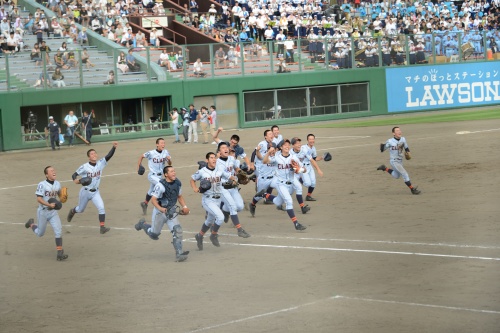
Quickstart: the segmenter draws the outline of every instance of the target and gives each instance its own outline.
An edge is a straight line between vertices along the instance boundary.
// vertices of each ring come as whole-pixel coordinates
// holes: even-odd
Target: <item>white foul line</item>
[[[456,307],[439,305],[408,302],[394,301],[382,300],[366,298],[351,297],[338,295],[333,298],[338,299],[354,300],[368,302],[374,302],[390,304],[403,305],[435,308],[453,310],[473,312],[479,313],[496,314],[500,314],[500,311],[488,310],[475,309],[469,308]]]
[[[228,242],[224,242],[222,244],[238,246],[263,247],[281,249],[297,249],[312,250],[327,251],[350,252],[370,253],[389,254],[410,255],[436,257],[454,258],[463,259],[474,259],[500,261],[500,258],[494,257],[469,256],[429,253],[412,252],[404,251],[363,250],[363,249],[336,248],[326,247],[315,247],[288,245],[255,244],[251,244]],[[371,243],[393,244],[402,245],[416,245],[439,246],[444,246],[487,249],[497,249],[497,247],[478,246],[435,243],[419,243],[403,242],[381,241],[373,241],[332,239],[316,238],[290,237],[275,237],[263,236],[260,238],[277,239],[304,240],[341,241],[346,242]],[[95,228],[99,228],[96,226],[73,225],[67,224],[62,227]],[[6,222],[0,221],[0,224],[23,225],[25,223],[13,222]],[[134,228],[126,227],[114,227],[111,229],[120,230],[135,230]],[[189,239],[184,239],[184,242],[194,243],[196,241]],[[236,235],[219,233],[220,235],[232,237]],[[184,230],[184,233],[193,234],[197,234],[195,232]]]
[[[276,314],[287,312],[299,309],[299,308],[308,306],[312,305],[328,300],[334,299],[337,296],[333,296],[328,298],[300,305],[287,308],[274,311],[256,315],[231,321],[211,326],[201,328],[194,330],[188,332],[190,333],[194,333],[213,329],[241,322],[273,315]]]
[[[353,297],[338,295],[323,299],[291,307],[269,312],[243,318],[205,327],[190,331],[187,333],[192,333],[205,331],[215,329],[222,327],[264,317],[296,310],[322,302],[332,300],[348,300],[368,302],[373,302],[389,304],[412,306],[434,308],[448,310],[471,312],[489,314],[500,314],[500,311],[488,310],[448,306],[439,305],[408,302],[394,301],[366,298]]]
[[[495,129],[482,130],[476,131],[462,131],[456,132],[457,135],[470,134],[480,133],[487,132],[496,131],[500,130],[500,128]]]

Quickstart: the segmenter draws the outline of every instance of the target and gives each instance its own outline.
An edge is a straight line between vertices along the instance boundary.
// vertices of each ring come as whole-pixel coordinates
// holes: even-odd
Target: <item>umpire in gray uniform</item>
[[[60,150],[60,143],[59,136],[61,129],[60,131],[60,126],[55,122],[53,116],[49,116],[49,123],[47,126],[47,131],[50,136],[50,140],[52,149],[53,150],[57,149],[55,147],[56,145],[58,150],[59,148]]]

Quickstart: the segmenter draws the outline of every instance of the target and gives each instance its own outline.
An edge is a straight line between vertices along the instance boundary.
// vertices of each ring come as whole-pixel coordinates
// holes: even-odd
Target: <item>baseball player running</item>
[[[304,230],[307,228],[298,222],[293,209],[293,202],[291,196],[295,188],[294,187],[295,173],[303,173],[307,171],[300,163],[298,159],[290,153],[290,141],[286,138],[281,145],[281,151],[276,152],[274,156],[271,156],[275,149],[271,147],[262,160],[264,164],[276,164],[275,175],[275,179],[273,179],[273,187],[277,189],[278,193],[278,197],[267,193],[264,189],[255,195],[258,197],[264,196],[268,200],[272,200],[276,206],[281,206],[285,202],[286,206],[286,210],[290,218],[294,224],[296,230]]]
[[[104,204],[99,191],[99,187],[103,171],[114,154],[118,144],[117,142],[113,142],[113,146],[109,152],[104,158],[98,159],[97,153],[93,148],[87,151],[89,162],[80,166],[72,176],[73,182],[76,184],[82,184],[79,194],[79,200],[78,205],[70,210],[67,217],[67,221],[70,222],[76,213],[83,213],[89,201],[92,201],[98,211],[98,215],[100,226],[100,233],[104,234],[111,229],[105,226],[105,211]],[[82,178],[77,179],[78,175]],[[80,182],[85,179],[84,183]],[[88,185],[84,185],[89,181]]]
[[[207,211],[206,219],[203,224],[199,233],[196,234],[195,237],[199,251],[203,250],[203,239],[205,234],[213,224],[210,240],[215,247],[220,247],[218,239],[218,231],[223,221],[224,217],[220,208],[221,198],[222,182],[235,181],[235,177],[220,168],[216,168],[217,159],[215,153],[209,151],[206,155],[207,166],[200,169],[190,178],[190,185],[195,193],[202,193],[202,207]],[[200,188],[196,187],[196,181],[200,181]],[[208,186],[204,187],[206,183]],[[200,190],[201,187],[203,191]]]
[[[183,231],[178,219],[178,213],[185,215],[189,214],[189,210],[182,195],[181,183],[176,177],[175,169],[171,166],[165,166],[163,169],[164,179],[162,179],[156,184],[152,193],[151,201],[154,207],[153,212],[152,224],[146,224],[143,217],[135,226],[136,231],[144,230],[149,237],[154,240],[158,240],[164,223],[167,225],[173,237],[172,243],[176,254],[176,261],[181,262],[187,260],[189,252],[182,249]],[[179,212],[179,206],[176,205],[177,201],[182,207],[182,212]]]
[[[275,172],[276,168],[276,163],[263,164],[259,165],[259,174],[256,178],[257,193],[262,191],[266,192],[270,188],[272,189],[273,185],[276,186],[273,182]],[[256,155],[258,155],[259,159],[263,159],[267,155],[274,158],[276,145],[274,142],[268,143],[268,150],[264,156],[260,155],[260,144],[256,149]],[[249,209],[253,218],[254,216],[255,218],[256,206],[259,200],[263,198],[262,196],[254,196],[251,203],[249,203]]]
[[[405,183],[411,191],[412,194],[417,195],[422,192],[416,188],[418,187],[411,184],[410,178],[407,172],[403,166],[403,158],[404,156],[407,160],[411,159],[410,150],[407,143],[405,138],[402,135],[402,130],[398,127],[393,127],[392,131],[393,135],[393,138],[387,140],[385,144],[383,143],[380,144],[380,151],[383,152],[386,150],[389,150],[390,156],[390,163],[393,169],[388,168],[384,165],[380,165],[376,170],[381,170],[390,174],[393,178],[398,179],[402,177]]]
[[[45,234],[47,223],[50,223],[54,231],[57,254],[56,259],[60,261],[67,259],[68,255],[64,253],[62,246],[62,228],[60,219],[56,207],[56,203],[50,203],[49,199],[54,199],[61,194],[61,185],[56,179],[56,170],[51,166],[47,166],[44,170],[44,172],[46,179],[38,184],[35,194],[38,202],[37,217],[38,225],[35,224],[33,218],[31,218],[25,223],[25,227],[32,230],[36,236],[41,237]]]
[[[138,163],[138,170],[141,169],[142,161],[145,157],[148,161],[148,167],[149,171],[148,176],[148,181],[150,182],[150,186],[148,191],[146,195],[145,201],[140,203],[141,207],[143,211],[143,215],[146,215],[149,201],[151,200],[152,194],[156,185],[162,178],[163,173],[163,169],[166,162],[170,167],[172,163],[171,157],[169,153],[165,148],[165,140],[162,138],[158,138],[156,141],[156,149],[147,152],[140,156]]]
[[[251,236],[241,227],[237,213],[244,209],[244,203],[237,186],[229,189],[223,188],[221,189],[221,193],[223,205],[222,208],[224,216],[224,222],[227,222],[230,217],[236,229],[239,237],[247,238]],[[229,155],[229,147],[227,143],[221,141],[218,146],[219,157],[216,162],[216,168],[233,176],[236,169],[236,162],[235,157]]]
[[[324,158],[317,156],[316,149],[314,146],[315,142],[315,138],[314,134],[307,134],[307,145],[301,145],[301,139],[296,137],[291,140],[291,144],[293,148],[290,153],[296,154],[299,159],[303,164],[307,171],[297,176],[300,180],[303,185],[309,189],[306,196],[306,201],[317,201],[311,195],[315,188],[316,184],[316,177],[314,169],[316,169],[321,178],[323,174],[317,163],[317,162],[322,160]]]

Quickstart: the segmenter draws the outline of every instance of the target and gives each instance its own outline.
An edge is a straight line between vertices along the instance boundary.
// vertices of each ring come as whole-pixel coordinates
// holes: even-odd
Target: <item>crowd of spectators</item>
[[[323,0],[242,0],[218,1],[220,6],[211,5],[207,13],[199,12],[197,0],[191,0],[184,7],[182,22],[234,48],[227,48],[223,56],[211,55],[217,66],[237,66],[240,53],[239,43],[248,42],[244,54],[258,56],[263,49],[288,63],[294,62],[293,53],[299,39],[312,58],[336,59],[339,67],[353,66],[351,49],[366,66],[377,65],[381,56],[384,65],[425,62],[425,53],[450,56],[472,49],[475,54],[482,54],[488,47],[494,54],[500,41],[500,0],[467,0],[459,7],[450,1],[376,1],[345,0],[337,5]],[[127,19],[132,15],[165,15],[162,3],[149,0],[122,0],[114,2],[103,0],[84,1],[80,0],[69,1],[49,0],[44,4],[57,15],[48,18],[40,8],[23,19],[19,8],[11,3],[0,8],[0,51],[6,53],[13,53],[32,49],[32,61],[40,65],[43,35],[63,38],[67,43],[84,45],[88,43],[87,28],[112,41],[131,49],[150,45],[158,47],[162,32],[154,28],[150,30],[149,40],[141,30],[134,33]],[[170,71],[182,68],[186,64],[182,53],[171,53],[154,60]],[[125,60],[118,57],[117,64],[121,72],[138,71],[139,67],[130,51]],[[73,67],[77,61],[62,49],[64,66],[57,66],[64,69]],[[23,36],[27,32],[37,36],[37,46],[24,45]],[[75,23],[81,24],[84,28],[79,30]],[[86,58],[87,68],[93,66]]]

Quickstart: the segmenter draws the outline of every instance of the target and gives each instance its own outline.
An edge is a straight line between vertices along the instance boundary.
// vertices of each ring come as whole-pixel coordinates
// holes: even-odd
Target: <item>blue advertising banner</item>
[[[500,103],[499,87],[500,83],[500,62],[491,62],[473,63],[450,65],[432,65],[398,68],[386,68],[387,99],[389,112],[401,112],[484,105]]]

